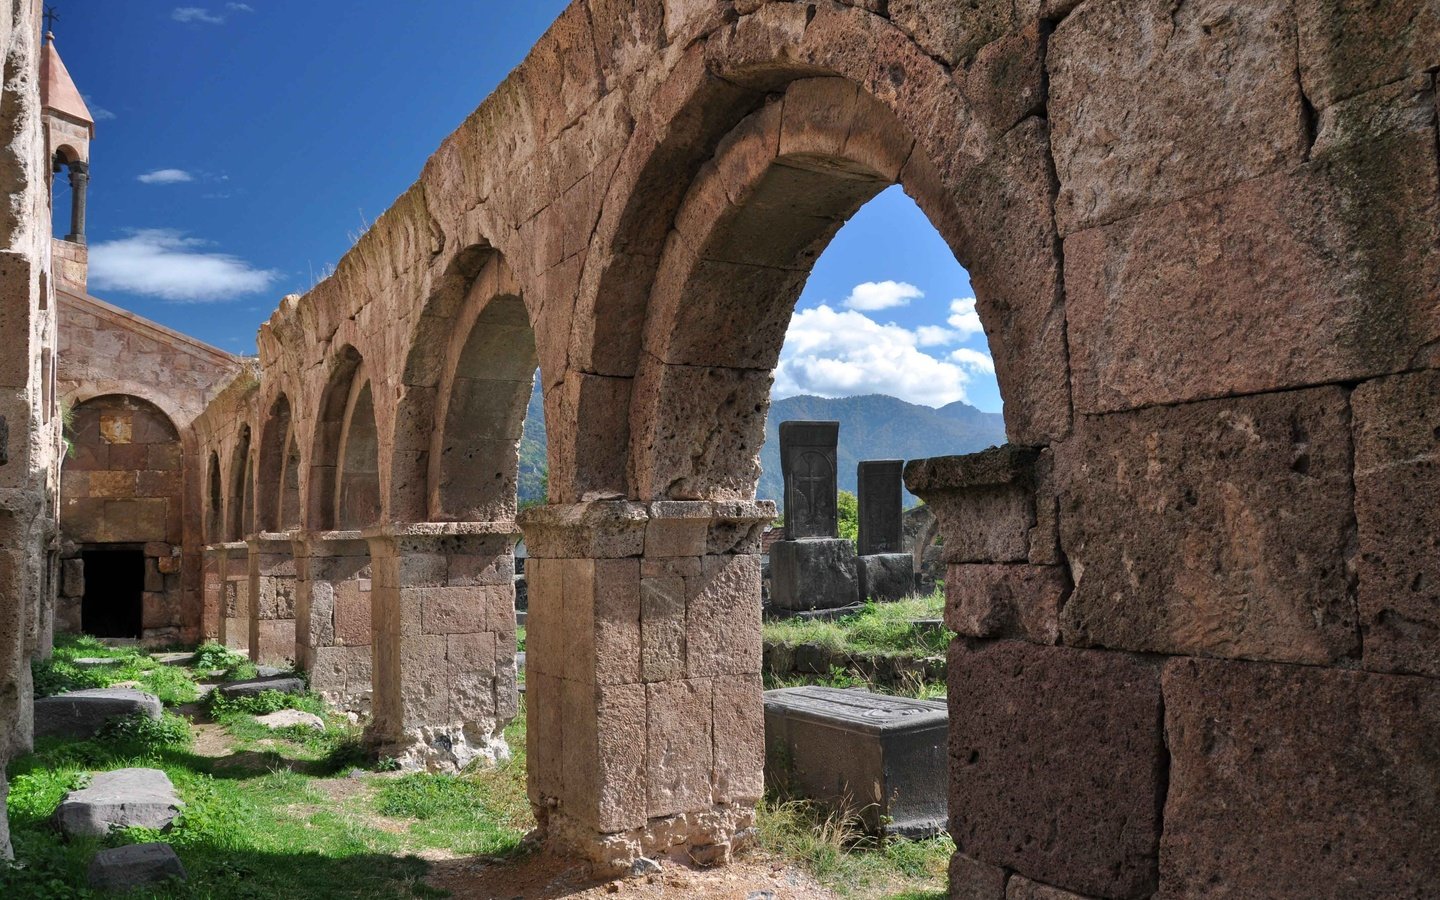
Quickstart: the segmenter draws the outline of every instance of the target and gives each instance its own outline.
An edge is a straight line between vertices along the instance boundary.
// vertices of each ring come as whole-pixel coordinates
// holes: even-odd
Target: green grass
[[[866,835],[855,818],[826,812],[809,802],[768,799],[758,808],[757,827],[759,845],[773,853],[796,861],[827,887],[844,897],[937,898],[945,897],[947,864],[956,847],[947,835],[921,840],[898,838],[877,838]]]
[[[168,705],[192,702],[199,697],[194,680],[180,667],[160,665],[147,652],[135,647],[111,648],[97,639],[89,636],[57,635],[53,656],[48,660],[37,660],[32,662],[36,696],[50,696],[75,690],[106,687],[123,682],[139,682],[138,689],[154,695]],[[79,668],[73,661],[80,658],[104,658],[117,660],[116,664],[91,668]]]
[[[913,620],[943,618],[944,594],[937,590],[933,595],[886,603],[868,603],[857,613],[835,621],[792,619],[768,622],[764,626],[764,640],[791,646],[811,644],[858,653],[939,655],[944,653],[952,635],[944,631],[917,632],[911,624]]]

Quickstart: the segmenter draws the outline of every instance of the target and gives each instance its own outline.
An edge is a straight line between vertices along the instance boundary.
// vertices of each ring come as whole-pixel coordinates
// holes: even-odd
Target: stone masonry
[[[184,627],[250,638],[250,547],[295,555],[296,659],[349,695],[370,677],[376,743],[419,767],[503,752],[492,740],[513,713],[511,541],[522,531],[530,553],[527,676],[530,798],[547,840],[611,869],[655,853],[722,860],[747,842],[761,782],[758,530],[774,510],[753,502],[772,375],[796,299],[817,256],[847,217],[888,185],[903,185],[970,273],[1006,405],[1009,446],[971,457],[911,462],[906,484],[933,507],[945,538],[950,658],[952,895],[966,897],[1422,896],[1436,881],[1437,527],[1433,499],[1440,443],[1440,172],[1434,75],[1440,67],[1440,9],[1433,0],[852,0],[574,0],[521,64],[437,150],[414,183],[309,294],[285,298],[259,334],[259,360],[202,385],[203,411],[179,417],[190,539],[181,545]],[[0,219],[4,327],[31,334],[30,368],[0,365],[10,454],[0,478],[0,722],[25,735],[26,658],[43,647],[45,546],[26,539],[53,489],[58,425],[43,413],[46,243],[38,109],[17,127],[20,193]],[[549,505],[516,514],[518,423],[537,370],[548,430]],[[356,552],[332,573],[314,563],[338,531]],[[14,60],[36,55],[38,35],[0,32]]]

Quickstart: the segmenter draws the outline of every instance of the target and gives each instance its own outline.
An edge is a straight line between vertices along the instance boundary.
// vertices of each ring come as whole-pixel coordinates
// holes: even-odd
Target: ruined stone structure
[[[577,0],[320,286],[286,300],[261,330],[259,370],[239,372],[179,436],[193,443],[203,557],[203,585],[180,620],[264,656],[295,657],[329,695],[373,711],[373,741],[410,765],[451,766],[505,752],[499,732],[514,710],[512,543],[523,533],[530,554],[527,693],[531,803],[550,841],[609,866],[671,850],[718,862],[746,841],[762,783],[758,534],[774,508],[753,501],[770,381],[793,305],[814,260],[843,221],[888,184],[903,184],[971,273],[1005,401],[1010,447],[975,457],[911,463],[906,484],[933,505],[946,536],[950,625],[961,633],[950,658],[952,893],[962,897],[1416,896],[1439,881],[1440,567],[1435,506],[1440,418],[1440,208],[1434,71],[1440,64],[1440,8],[1431,0],[977,0],[973,1]],[[516,439],[537,367],[549,432],[549,505],[515,515]],[[8,611],[1,703],[22,704],[31,619]],[[14,540],[26,600],[5,610],[34,610],[44,580],[34,542]],[[17,444],[47,446],[39,404],[11,412],[11,479]],[[45,247],[16,255],[33,298]],[[182,588],[196,557],[182,546]]]

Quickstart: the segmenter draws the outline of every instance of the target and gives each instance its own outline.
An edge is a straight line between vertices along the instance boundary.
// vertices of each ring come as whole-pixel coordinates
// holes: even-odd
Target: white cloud
[[[156,170],[137,176],[137,180],[146,184],[168,184],[185,183],[194,181],[192,174],[184,170],[172,168],[165,168]]]
[[[917,344],[922,347],[933,346],[942,346],[954,343],[960,339],[959,332],[939,326],[921,326],[916,329]]]
[[[889,280],[880,282],[867,282],[856,285],[843,304],[848,309],[862,311],[874,311],[905,306],[912,300],[924,297],[924,293],[912,284]]]
[[[991,375],[995,372],[994,360],[990,355],[981,351],[968,348],[958,348],[948,355],[949,360],[967,369]]]
[[[974,380],[973,371],[984,370],[968,357],[959,362],[939,359],[917,349],[921,342],[918,334],[893,323],[881,324],[856,311],[837,311],[825,305],[798,312],[792,318],[781,357],[775,372],[774,394],[777,398],[802,394],[835,397],[880,393],[921,405],[939,406],[967,398],[966,386]]]
[[[213,13],[209,9],[200,7],[177,7],[172,12],[171,18],[175,21],[183,23],[223,24],[225,20],[223,16]]]
[[[969,298],[959,298],[952,300],[950,307],[951,314],[947,320],[949,325],[959,333],[959,340],[984,332],[976,307],[976,301],[974,297]]]
[[[280,275],[278,271],[257,269],[246,261],[232,255],[203,250],[209,243],[170,229],[142,229],[116,240],[94,243],[89,250],[89,278],[92,286],[101,290],[122,291],[179,302],[202,302],[226,300],[268,289]]]
[[[249,5],[245,3],[240,3],[230,2],[225,4],[227,9],[238,12],[253,13],[254,9]]]
[[[85,103],[90,112],[92,117],[95,122],[114,120],[116,116],[113,112],[98,105],[90,95],[82,95]]]

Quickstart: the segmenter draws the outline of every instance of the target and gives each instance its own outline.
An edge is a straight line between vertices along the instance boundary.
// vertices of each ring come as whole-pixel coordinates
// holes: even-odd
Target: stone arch
[[[333,358],[330,375],[320,400],[315,419],[306,504],[306,525],[310,530],[327,531],[336,529],[337,476],[340,464],[340,454],[346,418],[357,383],[356,376],[362,362],[361,354],[351,345],[345,345]]]
[[[457,317],[445,355],[446,365],[437,398],[427,480],[429,519],[433,521],[513,521],[515,515],[519,442],[538,364],[534,335],[521,294],[504,262],[496,255],[475,280]]]
[[[447,347],[456,329],[456,321],[477,280],[490,262],[498,258],[497,252],[486,243],[478,243],[458,251],[445,269],[436,289],[427,299],[407,344],[408,350],[400,376],[400,394],[396,414],[391,465],[390,518],[397,523],[425,522],[430,512],[430,455],[437,425],[437,397],[441,380],[445,377],[447,357],[436,348]]]
[[[273,402],[262,426],[259,463],[259,471],[277,476],[274,482],[257,487],[258,503],[258,519],[261,530],[271,533],[299,528],[299,465],[296,426],[288,396],[282,391]]]
[[[254,529],[253,490],[253,466],[251,448],[251,430],[248,423],[241,426],[238,439],[232,455],[231,470],[231,489],[228,499],[228,514],[227,539],[232,542],[244,540]]]
[[[208,458],[206,483],[207,487],[206,500],[207,508],[205,538],[207,544],[220,543],[224,538],[224,498],[223,483],[218,452],[212,450]]]
[[[362,367],[352,380],[352,390],[345,409],[336,475],[334,522],[341,530],[354,530],[378,524],[382,513],[379,467],[379,432],[376,419],[374,392],[371,379]]]

